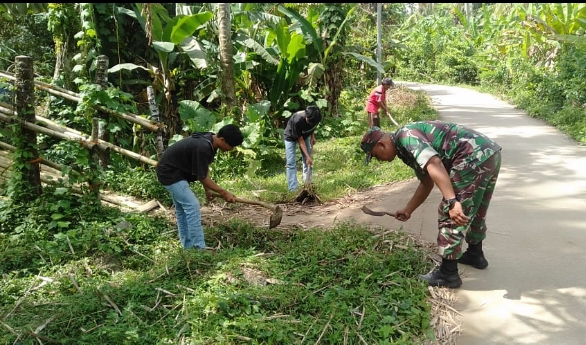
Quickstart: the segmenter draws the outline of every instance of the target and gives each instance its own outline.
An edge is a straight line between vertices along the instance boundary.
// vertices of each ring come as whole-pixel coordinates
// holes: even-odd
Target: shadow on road
[[[482,271],[461,265],[464,284],[459,294],[459,306],[462,311],[464,333],[457,344],[525,344],[529,343],[550,344],[582,344],[586,328],[582,320],[586,319],[586,264],[586,186],[586,148],[560,133],[556,129],[528,116],[511,106],[488,95],[465,89],[445,86],[423,85],[408,83],[412,87],[426,91],[432,98],[442,119],[468,126],[488,135],[503,147],[503,159],[501,173],[488,215],[488,234],[483,248],[491,266]],[[428,210],[428,217],[436,217],[432,210]]]

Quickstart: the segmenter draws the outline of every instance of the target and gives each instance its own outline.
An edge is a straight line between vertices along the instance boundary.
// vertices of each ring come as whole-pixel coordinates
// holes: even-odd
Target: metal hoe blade
[[[361,210],[366,214],[374,216],[381,216],[388,215],[394,217],[395,217],[395,214],[390,212],[382,211],[374,211],[369,208],[366,206],[362,206]]]
[[[270,218],[269,229],[273,228],[277,226],[281,223],[282,217],[282,208],[281,210],[280,206],[276,206],[273,211],[273,213]]]

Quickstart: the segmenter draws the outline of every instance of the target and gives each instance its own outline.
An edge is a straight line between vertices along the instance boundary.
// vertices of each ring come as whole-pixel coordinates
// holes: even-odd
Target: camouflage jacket
[[[494,154],[502,149],[498,144],[483,134],[472,129],[457,124],[440,121],[422,121],[410,123],[400,128],[396,132],[390,134],[397,150],[397,155],[402,161],[413,169],[419,179],[427,175],[425,167],[431,157],[437,154],[451,177],[453,175],[452,171],[459,171],[464,173],[477,167]]]

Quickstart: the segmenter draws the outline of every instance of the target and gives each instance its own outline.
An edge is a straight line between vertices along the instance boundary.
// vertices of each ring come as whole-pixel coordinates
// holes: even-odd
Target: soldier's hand
[[[469,219],[463,212],[461,203],[458,200],[450,211],[449,209],[449,215],[454,224],[458,226],[462,226],[467,224]]]
[[[400,221],[406,221],[411,218],[411,214],[408,210],[404,209],[400,209],[395,212],[395,218]]]

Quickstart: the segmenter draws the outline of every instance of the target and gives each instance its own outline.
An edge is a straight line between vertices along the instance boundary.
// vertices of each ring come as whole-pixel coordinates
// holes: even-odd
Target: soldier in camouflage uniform
[[[443,197],[438,208],[438,223],[439,231],[437,241],[442,262],[440,267],[425,275],[420,275],[421,279],[426,280],[430,286],[457,288],[462,284],[458,271],[457,262],[473,266],[478,269],[485,269],[489,265],[483,254],[482,243],[486,236],[486,225],[485,218],[498,176],[501,162],[501,147],[485,135],[474,130],[457,124],[440,121],[423,121],[407,124],[393,133],[387,133],[376,127],[371,128],[363,137],[361,144],[362,150],[367,153],[366,164],[374,157],[381,161],[391,161],[397,156],[415,171],[420,183],[414,194],[405,207],[397,211],[395,217],[402,222],[408,220],[413,212],[422,204],[429,195],[435,183],[440,190]],[[468,243],[467,251],[462,255],[463,239]]]

